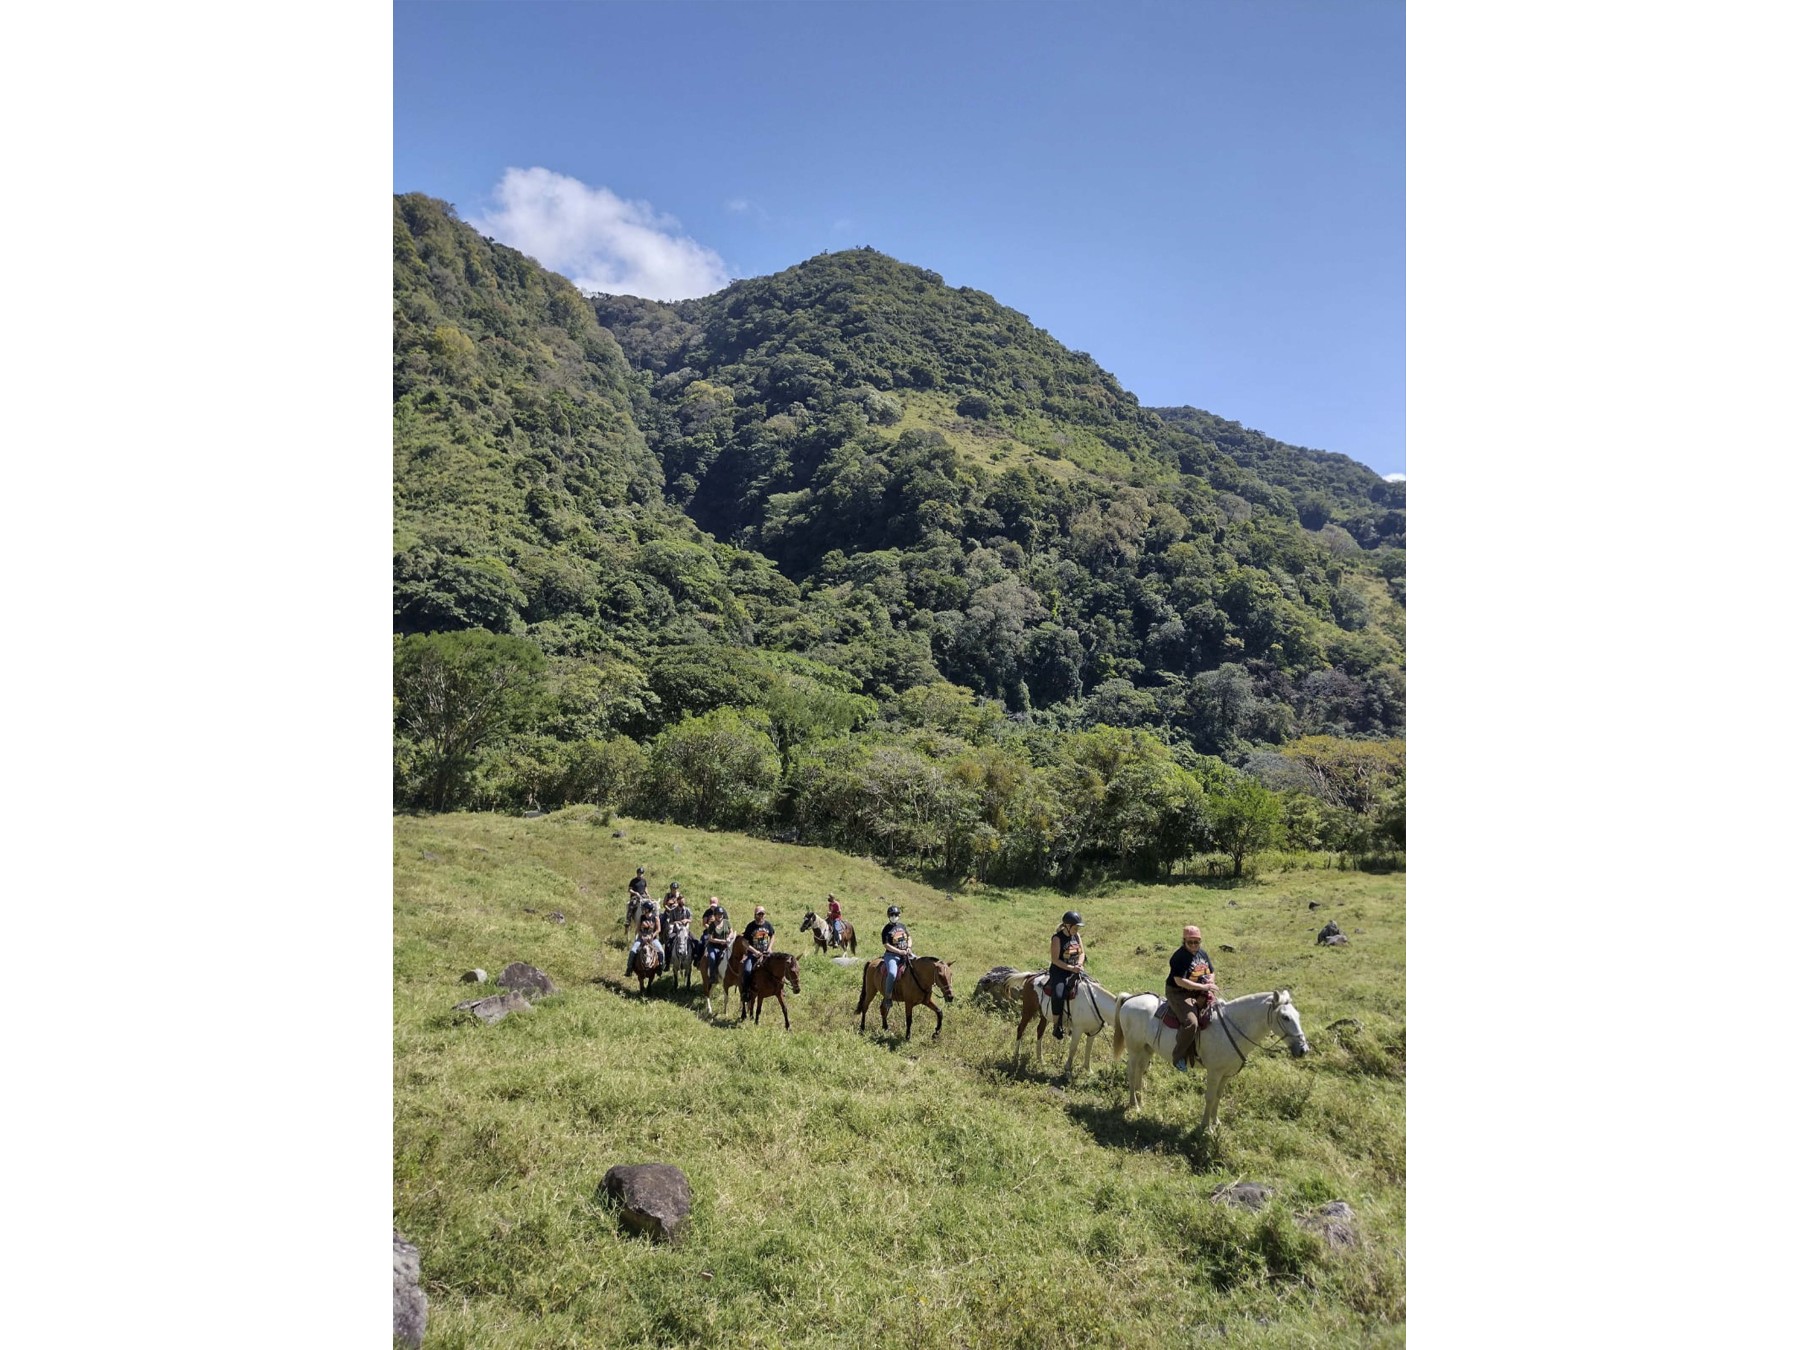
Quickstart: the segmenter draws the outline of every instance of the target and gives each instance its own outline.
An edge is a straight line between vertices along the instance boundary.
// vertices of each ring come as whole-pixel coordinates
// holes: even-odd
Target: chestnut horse
[[[841,942],[837,941],[831,933],[829,921],[819,918],[815,911],[808,910],[800,925],[800,932],[811,932],[819,953],[824,953],[832,946],[846,947],[852,955],[856,955],[857,943],[854,926],[847,920],[842,920],[843,938]]]
[[[937,1020],[933,1035],[935,1040],[941,1032],[943,1014],[931,998],[934,987],[943,989],[946,1003],[955,1001],[951,986],[951,968],[949,962],[934,956],[914,956],[895,979],[895,997],[904,1003],[906,1014],[906,1039],[910,1040],[915,1006],[921,1003],[933,1011]],[[860,1029],[866,1032],[866,1016],[869,1006],[882,998],[884,977],[880,958],[866,962],[862,993],[855,1011],[861,1015]],[[888,1031],[888,1008],[881,1009],[882,1029]]]
[[[752,974],[748,1000],[740,993],[740,1021],[753,1015],[753,1019],[758,1025],[764,999],[774,996],[782,1010],[785,1030],[792,1030],[782,990],[784,982],[791,985],[793,992],[799,994],[798,956],[784,952],[771,952],[762,957]],[[729,985],[740,985],[745,943],[740,935],[734,947],[732,965],[726,976]]]

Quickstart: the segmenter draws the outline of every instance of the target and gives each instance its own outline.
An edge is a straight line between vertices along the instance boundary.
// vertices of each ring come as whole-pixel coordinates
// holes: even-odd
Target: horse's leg
[[[1015,1067],[1022,1057],[1023,1047],[1023,1037],[1030,1018],[1030,1009],[1028,1004],[1022,999],[1021,1014],[1015,1036],[1015,1050],[1014,1061]],[[1041,1057],[1041,1029],[1040,1029],[1039,1052]]]
[[[1206,1102],[1202,1125],[1202,1134],[1210,1131],[1216,1126],[1217,1109],[1222,1089],[1227,1077],[1223,1069],[1209,1069],[1206,1091]]]
[[[909,1042],[912,1031],[914,1012],[915,1005],[909,1002],[905,1004],[906,1020],[906,1028],[905,1039]]]
[[[1072,1080],[1073,1074],[1073,1067],[1078,1041],[1082,1038],[1081,1033],[1076,1032],[1070,1037],[1067,1057],[1063,1072],[1064,1080]]]
[[[924,1004],[934,1012],[936,1019],[936,1023],[932,1039],[937,1040],[941,1034],[943,1015],[942,1009],[928,998]]]
[[[791,1024],[782,991],[778,986],[775,995],[782,1012],[784,1023],[784,1031],[791,1031]]]

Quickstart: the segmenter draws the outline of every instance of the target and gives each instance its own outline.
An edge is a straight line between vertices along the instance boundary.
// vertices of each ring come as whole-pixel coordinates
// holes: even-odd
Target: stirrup
[[[1172,1060],[1172,1066],[1177,1072],[1188,1073],[1188,1066],[1185,1058],[1180,1058]]]

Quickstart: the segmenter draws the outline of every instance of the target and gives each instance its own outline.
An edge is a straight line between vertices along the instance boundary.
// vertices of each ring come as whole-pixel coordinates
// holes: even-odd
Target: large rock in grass
[[[490,1025],[497,1022],[513,1012],[530,1010],[531,1004],[517,991],[509,991],[503,994],[490,996],[482,999],[466,1001],[455,1005],[455,1011],[467,1011]]]
[[[420,1285],[420,1255],[417,1248],[406,1242],[398,1230],[394,1229],[392,1234],[393,1248],[393,1340],[395,1345],[418,1349],[424,1336],[428,1311],[428,1300]]]
[[[1251,1212],[1261,1211],[1273,1193],[1272,1187],[1254,1182],[1239,1182],[1226,1186],[1221,1186],[1212,1193],[1211,1199],[1232,1207]]]
[[[656,1241],[673,1244],[679,1242],[692,1208],[692,1194],[687,1178],[680,1168],[670,1164],[650,1163],[631,1165],[614,1165],[605,1174],[602,1193],[616,1204],[622,1220],[634,1230],[647,1233]]]
[[[555,986],[547,974],[535,967],[516,960],[505,968],[495,982],[501,987],[527,994],[545,996],[556,993]]]
[[[1341,930],[1335,920],[1330,920],[1318,933],[1315,945],[1327,945],[1333,937],[1342,936]]]

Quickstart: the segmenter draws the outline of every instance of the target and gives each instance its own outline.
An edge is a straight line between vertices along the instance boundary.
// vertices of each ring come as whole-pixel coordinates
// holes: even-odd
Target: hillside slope
[[[1203,924],[1229,993],[1290,987],[1315,1052],[1304,1060],[1258,1055],[1226,1090],[1215,1144],[1199,1139],[1200,1085],[1153,1066],[1141,1114],[1121,1113],[1122,1070],[1098,1047],[1092,1073],[1057,1086],[1055,1061],[1011,1068],[1014,1021],[973,1006],[974,981],[991,965],[1034,963],[1068,900],[1059,894],[978,892],[951,900],[860,860],[738,836],[630,822],[619,840],[577,809],[530,821],[472,814],[395,821],[395,1224],[420,1249],[434,1344],[523,1347],[598,1344],[812,1346],[1161,1346],[1204,1339],[1251,1346],[1398,1344],[1403,1340],[1405,1183],[1403,906],[1400,880],[1309,870],[1236,887],[1115,888],[1083,899],[1095,976],[1114,993],[1157,984],[1181,921]],[[699,896],[723,893],[736,915],[762,900],[790,950],[801,913],[833,889],[866,934],[889,899],[900,903],[923,948],[952,959],[955,997],[935,1043],[928,1012],[910,1040],[855,1029],[857,973],[805,955],[789,1033],[772,1003],[758,1026],[709,1017],[697,993],[626,993],[616,927],[623,883],[637,864]],[[645,1160],[682,1166],[696,1193],[690,1232],[675,1250],[626,1236],[595,1194],[609,1165]],[[548,971],[560,992],[491,1027],[458,1020],[450,1006],[479,992],[458,979],[473,966],[495,973],[516,958]],[[1356,1214],[1354,1244],[1331,1248],[1304,1224],[1331,1200],[1346,1200]],[[1273,1188],[1262,1214],[1236,1212],[1207,1197],[1240,1178]],[[1349,949],[1313,945],[1323,915],[1359,931]]]

